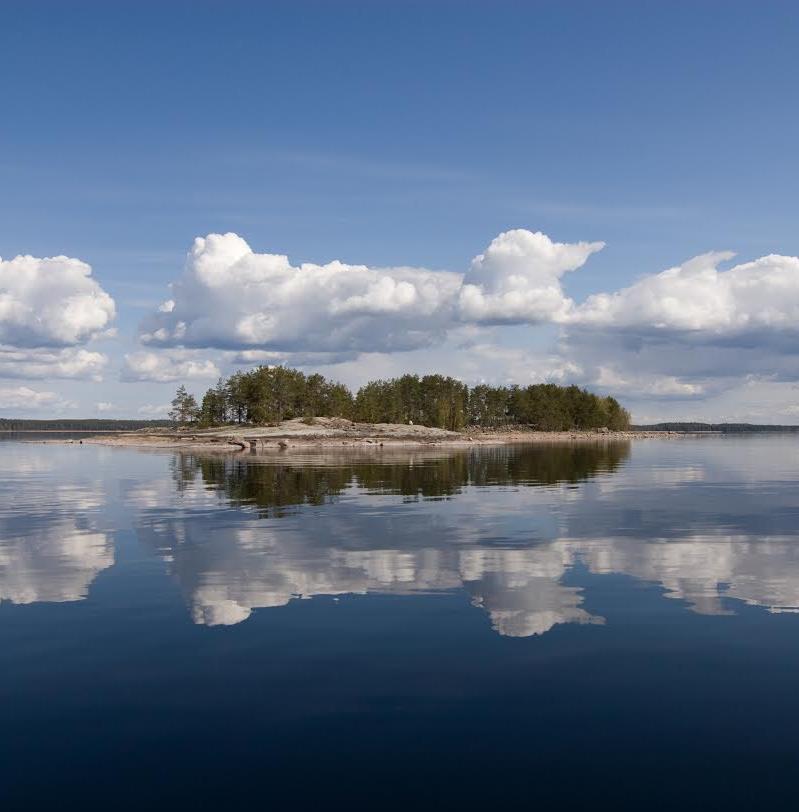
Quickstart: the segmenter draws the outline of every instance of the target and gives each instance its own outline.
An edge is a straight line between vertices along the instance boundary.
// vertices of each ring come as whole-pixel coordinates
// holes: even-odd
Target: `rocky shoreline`
[[[399,424],[376,424],[356,423],[340,418],[316,418],[312,420],[294,419],[270,426],[228,426],[210,429],[159,429],[90,436],[80,441],[84,443],[139,448],[162,448],[224,452],[250,451],[257,453],[279,452],[290,448],[339,447],[353,446],[367,448],[421,446],[453,446],[496,445],[514,443],[570,443],[575,442],[600,443],[648,439],[666,439],[689,436],[681,432],[651,431],[580,431],[550,432],[514,427],[510,429],[470,429],[461,433],[422,426]]]

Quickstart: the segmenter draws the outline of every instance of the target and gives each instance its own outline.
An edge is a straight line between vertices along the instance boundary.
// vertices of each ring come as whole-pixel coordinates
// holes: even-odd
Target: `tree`
[[[231,416],[236,422],[241,423],[248,418],[247,411],[247,382],[244,373],[240,372],[235,372],[228,380],[226,388],[227,399],[227,403]]]
[[[347,387],[339,383],[328,383],[325,391],[324,404],[324,416],[353,418],[355,402],[352,394]]]
[[[171,402],[171,409],[169,413],[169,418],[173,421],[179,424],[184,424],[194,422],[199,419],[200,411],[194,396],[188,393],[185,386],[181,385],[178,389],[175,397]]]
[[[246,372],[239,371],[206,392],[199,410],[193,397],[181,386],[172,402],[171,419],[179,423],[199,421],[204,425],[219,425],[231,420],[256,424],[276,423],[289,418],[325,416],[344,417],[367,423],[414,423],[458,431],[469,425],[492,427],[507,425],[525,425],[543,431],[589,430],[606,427],[612,430],[623,430],[629,427],[630,415],[613,397],[601,397],[574,385],[566,387],[550,383],[534,384],[526,387],[477,385],[471,389],[458,379],[437,374],[423,376],[407,374],[397,378],[371,381],[360,388],[355,396],[342,384],[330,381],[320,374],[306,375],[300,371],[282,366],[261,366]]]
[[[223,379],[221,377],[215,387],[208,390],[203,397],[199,418],[201,424],[207,426],[221,425],[227,421],[228,409],[228,399],[227,388]]]
[[[468,424],[484,427],[492,427],[500,425],[506,422],[510,407],[511,392],[506,387],[493,387],[483,384],[473,388],[469,394],[468,409]]]
[[[629,412],[621,406],[615,398],[607,396],[604,400],[607,416],[606,427],[613,431],[620,431],[629,430],[631,421]]]

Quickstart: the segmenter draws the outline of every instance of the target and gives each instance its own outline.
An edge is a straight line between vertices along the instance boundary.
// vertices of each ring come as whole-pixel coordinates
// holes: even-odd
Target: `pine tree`
[[[169,413],[169,418],[173,421],[179,424],[185,424],[197,421],[200,413],[195,397],[188,393],[185,386],[181,385],[178,389],[175,397],[171,402],[171,409]]]

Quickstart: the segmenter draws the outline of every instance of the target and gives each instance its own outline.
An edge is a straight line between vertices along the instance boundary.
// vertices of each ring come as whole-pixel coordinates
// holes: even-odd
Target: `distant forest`
[[[0,418],[0,431],[129,431],[143,428],[162,427],[171,425],[171,421],[165,420],[83,419],[55,419],[47,420],[25,419],[12,419]]]
[[[688,422],[665,422],[651,425],[633,426],[635,430],[658,431],[691,432],[745,433],[782,432],[792,432],[799,431],[799,425],[769,425],[742,423],[710,423]]]
[[[470,426],[490,428],[520,425],[547,431],[604,428],[622,431],[630,426],[629,414],[614,398],[598,396],[576,386],[563,387],[552,384],[537,384],[524,387],[479,385],[471,388],[459,380],[444,375],[406,375],[396,378],[369,382],[354,394],[343,384],[330,381],[320,374],[307,375],[297,370],[281,366],[263,367],[244,372],[238,372],[207,391],[200,403],[181,385],[172,404],[170,415],[175,423],[214,426],[228,423],[273,424],[289,418],[341,417],[364,423],[409,423],[458,431]]]

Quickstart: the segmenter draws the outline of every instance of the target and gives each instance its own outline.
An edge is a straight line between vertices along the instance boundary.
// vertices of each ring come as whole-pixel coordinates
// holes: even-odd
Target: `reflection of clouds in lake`
[[[473,603],[488,611],[494,630],[505,636],[523,637],[542,634],[561,623],[602,624],[605,619],[590,614],[580,607],[583,601],[580,589],[560,584],[570,562],[558,544],[542,544],[526,550],[476,549],[461,552],[461,573],[466,587],[473,596]]]
[[[176,457],[170,469],[178,495],[165,500],[154,482],[130,491],[128,501],[138,511],[138,533],[159,553],[181,585],[195,623],[226,626],[246,619],[254,609],[281,606],[301,597],[375,593],[406,595],[465,589],[475,605],[484,608],[498,632],[517,636],[540,633],[563,622],[601,622],[582,610],[580,590],[557,583],[565,571],[560,555],[538,545],[523,550],[479,549],[486,541],[487,525],[494,524],[489,511],[471,515],[478,506],[518,501],[517,488],[578,482],[595,475],[607,475],[627,457],[629,445],[599,444],[526,449],[499,448],[385,454],[286,456],[276,460],[221,457]],[[475,503],[474,483],[504,486],[481,490],[484,498]],[[537,521],[525,518],[525,530],[532,533]],[[208,510],[221,501],[229,510]],[[573,498],[569,490],[561,490],[563,498]]]
[[[90,585],[98,573],[114,564],[113,549],[105,533],[80,530],[68,521],[60,521],[17,538],[4,538],[0,546],[0,599],[22,604],[37,602],[59,602],[76,601],[86,597]]]
[[[178,579],[190,605],[193,621],[207,625],[230,625],[246,619],[253,609],[282,606],[297,598],[328,595],[363,594],[371,591],[408,593],[454,587],[456,583],[451,577],[441,580],[441,572],[417,552],[403,553],[397,550],[346,551],[335,547],[317,546],[303,534],[289,531],[279,532],[268,528],[226,527],[183,519],[176,523],[162,522],[149,528],[140,527],[140,535],[156,545]]]
[[[799,541],[793,537],[761,538],[738,536],[705,535],[679,540],[601,539],[563,544],[596,574],[618,573],[661,584],[667,597],[685,600],[694,611],[704,614],[730,613],[731,608],[723,605],[721,598],[729,598],[765,608],[771,612],[799,611]]]
[[[97,528],[97,515],[104,505],[101,489],[97,483],[66,483],[58,475],[58,465],[54,463],[54,452],[27,446],[22,452],[17,448],[4,449],[2,470],[14,470],[13,479],[5,480],[0,490],[0,599],[19,604],[78,601],[85,598],[95,577],[114,563],[114,550],[108,535]]]
[[[562,623],[603,623],[604,619],[583,609],[583,589],[561,583],[566,573],[579,559],[595,574],[621,574],[662,585],[667,597],[684,600],[693,611],[704,614],[726,614],[732,610],[721,599],[734,599],[775,612],[799,611],[799,547],[790,539],[750,539],[743,537],[702,537],[678,540],[611,539],[582,541],[562,540],[538,544],[528,549],[384,549],[362,550],[320,549],[314,554],[309,546],[247,531],[213,532],[214,543],[200,542],[198,549],[195,527],[169,554],[175,572],[187,590],[194,622],[213,625],[237,623],[247,618],[253,609],[285,605],[294,599],[313,596],[372,593],[410,595],[462,588],[472,597],[472,603],[488,613],[493,629],[505,636],[539,635]],[[195,569],[200,562],[208,569]]]
[[[745,441],[717,440],[638,443],[628,463],[629,447],[497,448],[401,452],[267,457],[166,458],[128,453],[122,479],[115,462],[108,475],[97,473],[112,460],[105,449],[21,446],[0,458],[0,533],[0,598],[18,603],[78,600],[86,596],[94,577],[114,563],[113,546],[103,527],[119,526],[109,511],[111,494],[119,494],[141,538],[160,556],[180,584],[195,623],[227,626],[245,620],[255,609],[282,606],[303,597],[370,593],[412,595],[462,590],[502,636],[540,635],[559,624],[602,624],[572,569],[579,563],[596,575],[617,573],[662,586],[667,597],[682,600],[694,611],[709,614],[735,611],[736,601],[778,612],[799,610],[799,548],[797,542],[799,460],[792,443]]]
[[[194,622],[206,625],[231,625],[246,619],[254,609],[287,605],[292,600],[306,597],[373,593],[403,595],[426,594],[462,588],[471,596],[473,604],[488,612],[493,628],[502,635],[523,636],[543,633],[558,623],[602,623],[602,618],[592,616],[581,608],[582,600],[580,589],[559,584],[569,562],[567,549],[556,544],[542,544],[526,549],[482,549],[458,544],[443,527],[438,537],[441,547],[418,547],[415,523],[409,523],[405,548],[346,549],[342,544],[329,544],[298,523],[266,526],[249,520],[245,527],[226,525],[198,516],[194,519],[185,513],[168,521],[164,518],[140,525],[139,534],[158,550],[186,594]],[[333,537],[379,542],[380,535],[357,531],[357,514],[352,524],[331,519]],[[364,532],[372,523],[366,522],[360,529]],[[401,541],[395,528],[392,538]]]
[[[705,441],[684,439],[674,443],[645,443],[635,447],[635,463],[615,477],[596,481],[599,497],[586,503],[571,505],[561,513],[561,535],[574,560],[581,560],[595,574],[619,573],[662,585],[667,597],[684,600],[693,611],[705,614],[733,613],[736,600],[774,612],[799,609],[799,493],[795,484],[799,476],[799,462],[794,441],[718,438]]]
[[[723,440],[712,444],[656,443],[636,446],[637,466],[608,465],[607,451],[594,455],[584,448],[573,458],[561,448],[553,457],[508,449],[403,461],[400,455],[383,465],[350,459],[335,467],[335,460],[265,461],[184,460],[172,467],[179,475],[179,499],[146,490],[130,497],[138,508],[138,530],[160,554],[182,586],[195,623],[226,626],[244,620],[257,608],[282,606],[303,597],[371,593],[409,595],[462,589],[489,617],[493,629],[506,637],[542,634],[559,624],[602,624],[604,619],[584,607],[584,589],[567,581],[568,572],[580,561],[594,574],[619,573],[662,585],[668,597],[684,600],[694,611],[713,614],[732,611],[734,599],[780,612],[799,607],[799,562],[789,530],[795,517],[793,490],[767,474],[760,457],[743,447],[744,466]],[[450,498],[407,502],[409,493]],[[792,461],[784,456],[778,467],[788,471]],[[579,475],[570,476],[573,461],[579,463]],[[755,488],[762,469],[765,486]]]

